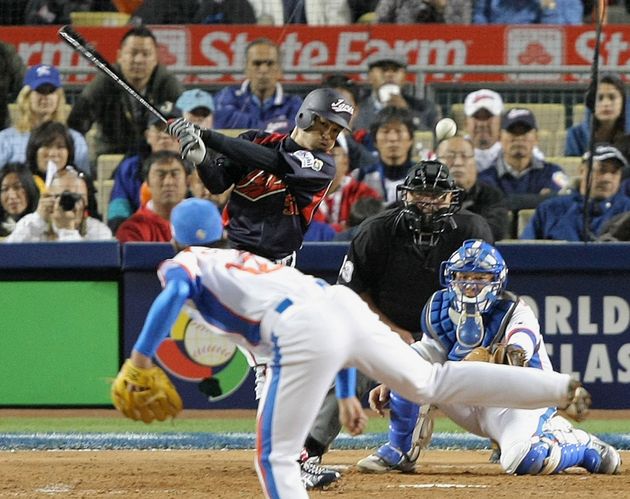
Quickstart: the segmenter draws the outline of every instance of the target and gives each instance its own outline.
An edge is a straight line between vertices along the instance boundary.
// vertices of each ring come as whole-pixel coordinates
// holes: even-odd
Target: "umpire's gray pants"
[[[327,449],[337,436],[341,430],[341,424],[339,420],[339,411],[334,384],[326,395],[323,403],[317,415],[314,423],[309,433],[312,438],[324,445]],[[357,392],[357,397],[362,398],[372,387],[377,386],[375,382],[357,370],[356,388]]]

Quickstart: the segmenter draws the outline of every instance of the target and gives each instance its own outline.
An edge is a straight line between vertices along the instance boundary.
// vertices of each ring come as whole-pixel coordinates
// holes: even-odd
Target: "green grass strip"
[[[173,421],[159,422],[148,424],[133,421],[123,418],[91,417],[87,418],[79,417],[51,418],[8,417],[0,419],[0,433],[10,433],[27,432],[32,433],[65,432],[81,433],[96,432],[131,432],[138,433],[161,432],[211,432],[220,433],[243,432],[255,432],[255,418],[236,418],[232,419],[215,417],[188,419],[177,419]],[[624,419],[611,419],[609,420],[588,420],[576,426],[592,433],[630,433],[630,420]],[[461,428],[446,418],[438,417],[435,423],[435,431],[452,433],[463,432]],[[378,433],[387,432],[389,420],[383,418],[371,417],[366,433]]]

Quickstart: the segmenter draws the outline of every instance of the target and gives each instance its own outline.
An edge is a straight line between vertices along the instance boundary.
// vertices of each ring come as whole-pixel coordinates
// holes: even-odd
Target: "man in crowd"
[[[439,108],[432,102],[426,99],[421,99],[404,94],[403,89],[406,78],[406,62],[403,58],[396,56],[384,56],[380,54],[371,58],[368,64],[368,80],[372,90],[369,96],[359,103],[359,111],[354,128],[359,129],[371,129],[378,113],[384,108],[392,106],[401,109],[407,109],[411,114],[414,128],[420,130],[432,130],[440,117]]]
[[[630,199],[619,192],[623,168],[628,166],[626,159],[619,150],[608,144],[601,144],[596,146],[593,163],[588,213],[588,229],[585,240],[595,240],[610,220],[619,214],[630,211]],[[580,182],[578,190],[569,194],[555,197],[547,200],[540,204],[519,238],[523,239],[542,239],[576,241],[584,240],[584,208],[588,167],[588,156],[584,157],[580,169]]]
[[[121,243],[142,241],[149,242],[169,242],[171,238],[170,214],[174,207],[186,197],[188,189],[188,178],[192,170],[192,166],[188,161],[184,160],[175,152],[164,150],[153,154],[146,159],[143,166],[143,176],[151,193],[152,198],[145,205],[140,207],[131,217],[121,224],[116,233],[116,237]]]
[[[225,88],[215,95],[216,112],[214,118],[214,126],[218,129],[260,129],[270,132],[280,131],[285,132],[289,131],[302,102],[300,96],[287,94],[279,81],[282,75],[280,46],[268,39],[260,38],[251,42],[247,47],[245,53],[245,72],[246,78],[241,85]]]
[[[503,100],[498,93],[488,89],[481,89],[467,94],[464,102],[465,128],[467,134],[474,146],[476,163],[479,172],[487,169],[497,158],[501,150],[500,136],[501,122],[501,117],[504,107]]]
[[[502,150],[492,165],[480,173],[479,180],[499,188],[506,196],[510,209],[516,210],[536,207],[542,199],[563,189],[568,185],[569,179],[560,166],[540,159],[533,153],[538,141],[536,118],[530,110],[523,108],[511,108],[502,118],[501,133],[500,137]]]
[[[504,194],[497,188],[479,181],[473,145],[471,139],[457,135],[441,142],[438,147],[437,152],[438,159],[448,166],[457,186],[463,190],[461,204],[462,208],[481,215],[488,223],[492,231],[495,242],[508,236],[508,211]]]
[[[140,140],[147,125],[149,112],[119,86],[104,74],[98,73],[94,80],[85,87],[74,106],[68,120],[68,126],[85,134],[95,122],[98,126],[95,155],[110,153],[137,154]],[[138,26],[129,30],[123,37],[117,55],[117,63],[115,67],[132,86],[150,102],[175,102],[183,90],[177,78],[158,62],[158,45],[154,34],[145,26]]]

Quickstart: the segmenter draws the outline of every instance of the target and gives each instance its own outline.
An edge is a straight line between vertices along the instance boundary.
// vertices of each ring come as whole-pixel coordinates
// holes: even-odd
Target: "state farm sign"
[[[445,68],[467,66],[521,67],[534,66],[589,65],[593,55],[595,31],[591,26],[525,26],[353,25],[342,27],[319,27],[297,26],[278,28],[253,25],[246,27],[188,25],[184,26],[153,26],[159,44],[161,61],[190,82],[230,83],[241,79],[244,63],[244,51],[247,44],[256,38],[267,37],[282,44],[285,81],[318,82],[324,72],[343,71],[354,73],[358,79],[365,79],[368,58],[375,55],[395,55],[406,58],[410,71],[410,82],[418,70],[427,71],[429,81],[488,81],[557,80],[574,81],[585,78],[585,75],[558,74],[486,73],[443,73]],[[81,72],[90,65],[60,40],[55,27],[2,27],[0,39],[15,44],[20,54],[29,65],[43,62],[57,65],[70,75],[67,80],[80,83],[93,77]],[[604,28],[601,50],[602,65],[628,67],[630,63],[630,27],[623,25],[609,25]],[[117,48],[126,28],[79,28],[78,30],[110,61],[115,61]]]

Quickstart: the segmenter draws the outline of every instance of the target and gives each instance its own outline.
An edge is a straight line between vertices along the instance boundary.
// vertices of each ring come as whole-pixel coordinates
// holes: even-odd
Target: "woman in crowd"
[[[69,130],[64,124],[53,121],[47,121],[33,130],[29,139],[26,149],[26,163],[33,175],[37,186],[40,192],[44,192],[56,172],[64,170],[68,166],[75,166],[75,151],[74,142]],[[88,203],[87,208],[90,214],[97,218],[101,218],[98,212],[94,186],[90,176],[83,175],[88,187]]]
[[[601,76],[598,83],[597,92],[593,103],[586,103],[588,108],[594,106],[595,143],[615,143],[624,136],[626,128],[626,96],[623,82],[617,74],[607,73]],[[565,156],[581,156],[588,151],[591,133],[591,112],[587,110],[583,122],[573,126],[568,130],[565,147]]]
[[[10,163],[0,170],[0,239],[3,239],[13,232],[16,224],[24,215],[34,212],[37,207],[39,196],[39,192],[36,186],[31,173],[27,167],[21,163]]]
[[[13,126],[4,130],[0,131],[0,168],[10,162],[24,162],[27,144],[31,134],[34,129],[44,123],[52,121],[65,123],[67,118],[67,109],[64,91],[62,87],[59,72],[54,66],[40,64],[29,69],[24,77],[24,85],[17,97],[17,114],[13,121]],[[69,133],[74,141],[75,159],[74,165],[80,170],[89,173],[90,169],[87,143],[83,135],[75,130],[70,129]]]

